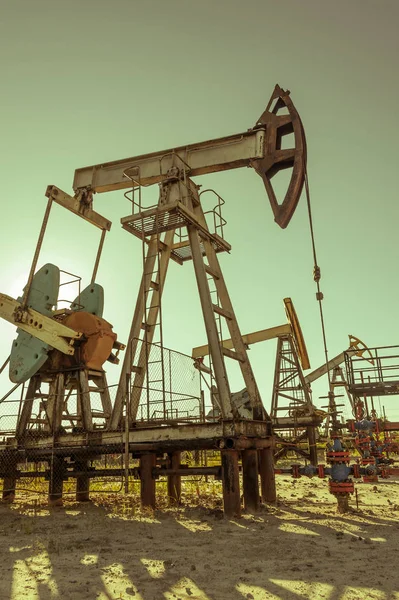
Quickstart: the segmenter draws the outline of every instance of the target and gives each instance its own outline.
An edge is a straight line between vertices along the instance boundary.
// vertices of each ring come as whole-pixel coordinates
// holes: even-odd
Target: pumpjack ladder
[[[122,372],[129,370],[134,374],[131,399],[130,418],[132,423],[136,422],[143,385],[147,377],[147,390],[151,383],[148,370],[151,365],[149,354],[150,344],[154,345],[155,333],[158,328],[157,343],[162,350],[162,325],[161,300],[168,267],[171,258],[180,264],[190,258],[193,262],[208,340],[222,418],[229,418],[236,416],[232,407],[230,390],[225,362],[226,358],[237,361],[250,397],[255,419],[264,420],[269,418],[263,407],[257,386],[216,253],[230,250],[230,246],[217,232],[211,233],[201,204],[197,186],[187,175],[185,167],[181,168],[182,162],[176,154],[174,164],[161,184],[159,202],[155,208],[141,210],[141,200],[133,203],[133,208],[139,208],[138,212],[121,219],[122,227],[143,241],[144,266],[142,279],[129,339],[132,346],[131,356],[136,358],[133,365],[123,365]],[[123,396],[126,392],[121,379],[111,421],[111,428],[117,428],[122,418]],[[221,344],[222,334],[221,321],[225,322],[233,343],[233,349],[227,349]],[[133,182],[139,188],[139,179],[136,171]],[[140,352],[136,353],[139,339],[143,339]],[[187,235],[181,235],[184,228]],[[126,352],[125,361],[130,356]],[[144,335],[139,335],[143,329]]]

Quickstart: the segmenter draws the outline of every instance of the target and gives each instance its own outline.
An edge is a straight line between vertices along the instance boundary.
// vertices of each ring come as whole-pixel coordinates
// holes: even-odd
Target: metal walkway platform
[[[351,393],[358,397],[395,395],[399,393],[399,346],[389,346],[385,347],[369,348],[370,356],[359,356],[345,352],[345,359],[348,382],[348,388]]]

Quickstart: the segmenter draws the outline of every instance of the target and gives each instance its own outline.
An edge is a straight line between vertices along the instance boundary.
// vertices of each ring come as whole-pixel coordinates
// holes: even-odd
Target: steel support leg
[[[156,483],[153,477],[153,469],[156,465],[156,455],[152,453],[141,455],[140,460],[141,497],[141,503],[143,507],[148,507],[155,508],[156,494]]]
[[[90,479],[87,475],[83,475],[76,478],[76,501],[81,502],[86,502],[90,501],[89,491],[90,485]],[[74,465],[77,471],[85,471],[88,467],[88,461],[80,461]]]
[[[234,450],[221,450],[222,474],[223,496],[224,508],[224,512],[227,517],[239,517],[241,513],[240,488],[239,481],[238,451]]]
[[[63,500],[62,501],[63,491],[63,477],[64,473],[65,465],[64,459],[56,456],[54,456],[50,464],[50,470],[49,493],[49,504],[51,505],[62,506]]]
[[[181,494],[181,477],[178,475],[168,475],[168,496],[170,505],[176,505],[180,504]],[[169,454],[170,464],[170,468],[175,469],[179,469],[181,460],[181,452],[177,451]]]
[[[5,452],[2,457],[1,468],[7,475],[4,477],[3,484],[2,501],[8,503],[12,503],[15,498],[15,494],[17,478],[17,462],[16,458],[14,454]]]
[[[337,512],[341,514],[347,513],[349,510],[349,494],[336,494],[337,502]]]
[[[230,391],[227,373],[218,333],[210,290],[201,247],[199,234],[195,226],[189,225],[187,228],[192,254],[194,268],[201,304],[208,340],[209,349],[212,360],[213,369],[219,396],[220,406],[223,418],[232,418]]]
[[[244,495],[244,507],[247,512],[255,513],[259,510],[260,506],[259,484],[258,477],[258,451],[255,449],[242,450],[243,489]]]
[[[307,435],[309,446],[310,461],[313,466],[317,466],[318,464],[317,448],[316,439],[316,433],[315,428],[314,426],[310,426],[308,427],[307,428]]]
[[[261,494],[263,502],[276,503],[276,488],[273,453],[273,448],[266,448],[259,451],[259,469],[261,481]]]
[[[2,500],[6,503],[12,503],[15,498],[15,494],[17,478],[11,475],[11,476],[4,477],[3,484]]]

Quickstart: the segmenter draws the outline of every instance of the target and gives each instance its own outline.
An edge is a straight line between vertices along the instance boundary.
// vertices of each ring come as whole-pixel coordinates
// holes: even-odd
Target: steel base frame
[[[274,438],[270,431],[270,425],[263,421],[244,421],[226,420],[217,423],[191,424],[172,427],[153,426],[134,429],[127,432],[96,431],[49,436],[45,434],[38,437],[25,435],[24,439],[11,438],[7,442],[7,446],[0,450],[0,476],[3,480],[3,501],[10,502],[14,500],[17,480],[32,474],[17,469],[21,462],[40,463],[47,462],[48,470],[35,473],[37,477],[44,476],[49,480],[49,504],[62,505],[63,481],[76,477],[76,501],[89,501],[89,484],[91,478],[121,475],[124,469],[89,469],[89,461],[102,455],[128,452],[130,457],[139,458],[139,469],[128,469],[127,475],[138,477],[141,482],[141,504],[155,509],[156,501],[156,481],[159,476],[168,476],[168,495],[171,506],[179,504],[181,499],[181,477],[201,474],[213,475],[222,480],[224,514],[231,518],[241,515],[240,469],[239,464],[240,458],[242,465],[244,509],[248,512],[254,513],[259,510],[261,501],[275,503],[276,495],[273,458]],[[220,450],[221,466],[188,468],[181,464],[181,452],[189,450]],[[157,467],[157,458],[168,455],[168,466]]]

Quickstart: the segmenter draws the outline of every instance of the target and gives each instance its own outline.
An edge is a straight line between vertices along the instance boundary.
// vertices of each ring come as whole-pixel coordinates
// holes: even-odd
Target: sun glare
[[[16,271],[16,276],[12,281],[7,290],[3,292],[15,299],[22,295],[23,291],[28,279],[28,274],[21,274]]]

